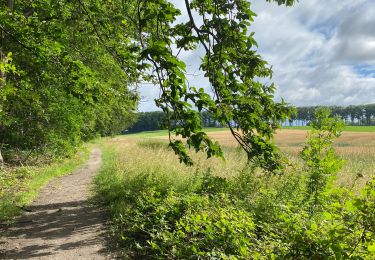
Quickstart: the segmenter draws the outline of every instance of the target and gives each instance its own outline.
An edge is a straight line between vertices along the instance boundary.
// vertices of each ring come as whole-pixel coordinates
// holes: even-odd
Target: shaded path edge
[[[25,212],[22,216],[17,219],[17,223],[8,227],[6,235],[0,238],[0,259],[112,259],[107,246],[108,240],[107,231],[105,225],[106,218],[102,209],[90,203],[93,185],[93,179],[100,169],[101,163],[101,150],[95,147],[91,152],[90,158],[82,167],[68,175],[56,178],[52,180],[40,190],[38,195],[31,205],[27,207],[30,212]]]

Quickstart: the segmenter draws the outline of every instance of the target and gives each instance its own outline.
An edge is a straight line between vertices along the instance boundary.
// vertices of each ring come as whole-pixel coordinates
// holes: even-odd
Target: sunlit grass
[[[375,175],[375,133],[363,130],[373,128],[367,127],[347,126],[341,137],[335,141],[334,145],[337,152],[347,162],[337,176],[337,185],[349,187],[356,189],[363,187],[368,180]],[[198,154],[192,153],[197,167],[208,169],[217,175],[222,176],[233,176],[233,173],[241,170],[246,165],[246,156],[241,151],[228,129],[222,128],[214,128],[207,132],[214,139],[220,142],[225,152],[225,161],[216,158],[207,160],[203,154]],[[303,129],[283,129],[279,130],[275,136],[275,141],[281,151],[285,153],[291,162],[295,164],[295,167],[302,167],[299,157],[299,153],[302,149],[307,135],[307,131]],[[122,136],[112,140],[111,142],[117,142],[130,144],[134,145],[138,142],[144,148],[151,148],[147,158],[154,158],[153,151],[161,145],[166,148],[168,144],[166,131],[154,131],[137,134]],[[176,164],[177,157],[169,149],[163,149],[162,152],[158,150],[157,156],[162,154],[163,160],[167,160],[168,164]],[[179,166],[181,171],[185,172],[191,172],[190,167]],[[136,154],[145,153],[143,149]],[[140,149],[139,147],[135,146],[131,149]],[[130,141],[130,136],[136,141]],[[353,131],[358,129],[358,133]]]

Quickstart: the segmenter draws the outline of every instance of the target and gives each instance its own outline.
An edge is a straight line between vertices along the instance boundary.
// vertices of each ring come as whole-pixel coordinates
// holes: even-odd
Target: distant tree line
[[[135,123],[128,129],[123,133],[128,132],[152,131],[157,130],[166,129],[166,117],[163,111],[154,111],[152,112],[141,112],[137,114],[137,119]],[[199,115],[201,119],[202,127],[223,127],[218,121],[214,120],[212,116],[207,112],[200,112]],[[176,123],[172,119],[170,123]]]
[[[345,106],[331,106],[327,107],[331,110],[331,115],[339,115],[345,123],[347,125],[355,125],[366,126],[375,125],[375,104],[368,104],[366,105],[352,105],[344,107]],[[308,107],[297,107],[297,114],[293,115],[288,124],[295,125],[299,125],[303,126],[308,125],[310,121],[314,119],[314,112],[318,106],[312,106]]]
[[[354,105],[343,107],[345,106],[329,106],[328,108],[332,111],[332,115],[339,115],[344,121],[346,125],[355,125],[366,126],[375,125],[375,104],[369,104],[367,105]],[[152,112],[142,112],[137,114],[138,119],[132,127],[127,130],[130,132],[150,131],[164,129],[166,128],[164,123],[165,119],[164,113],[160,111],[156,111]],[[304,126],[309,125],[309,122],[314,119],[314,112],[318,106],[311,106],[307,107],[298,107],[296,114],[292,116],[290,120],[286,122],[286,125],[297,126]],[[199,113],[203,127],[224,127],[218,121],[214,120],[210,113],[206,112]]]
[[[165,116],[163,112],[159,111],[156,111],[152,112],[141,112],[137,114],[137,118],[136,122],[128,129],[124,131],[126,132],[131,132],[150,131],[164,129],[163,124],[163,123]]]

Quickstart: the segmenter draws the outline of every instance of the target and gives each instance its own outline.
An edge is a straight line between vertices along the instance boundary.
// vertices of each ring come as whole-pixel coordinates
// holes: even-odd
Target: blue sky
[[[297,106],[316,105],[351,105],[369,103],[375,103],[375,0],[301,0],[292,7],[281,7],[276,4],[267,3],[263,0],[254,0],[251,9],[258,14],[250,28],[254,33],[259,46],[258,52],[273,66],[274,74],[272,80],[277,85],[276,99],[284,98],[288,102]],[[200,51],[196,53],[185,53],[181,56],[187,64],[188,79],[190,84],[210,90],[207,82],[198,71]],[[157,109],[152,100],[160,94],[157,86],[146,85],[139,88],[142,99],[139,107],[139,111],[152,111]],[[183,8],[182,1],[175,0],[176,6]],[[181,20],[185,19],[186,14],[182,14]]]

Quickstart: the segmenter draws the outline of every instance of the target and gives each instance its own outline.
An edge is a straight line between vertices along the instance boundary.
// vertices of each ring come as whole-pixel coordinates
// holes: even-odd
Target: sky
[[[249,30],[255,32],[255,39],[259,45],[258,52],[273,68],[274,73],[272,80],[277,87],[275,99],[279,101],[282,97],[287,102],[297,106],[334,105],[351,105],[375,103],[375,0],[300,0],[292,7],[279,6],[273,3],[268,3],[264,0],[252,0],[251,9],[258,14]],[[187,76],[189,84],[209,90],[208,82],[197,69],[200,61],[199,57],[203,52],[199,50],[193,53],[183,53],[181,57],[187,64]],[[158,110],[153,100],[158,97],[160,91],[157,86],[143,85],[139,90],[142,98],[138,111],[151,111]],[[183,8],[182,1],[174,0],[177,7]],[[185,20],[187,15],[183,12],[179,20]]]

